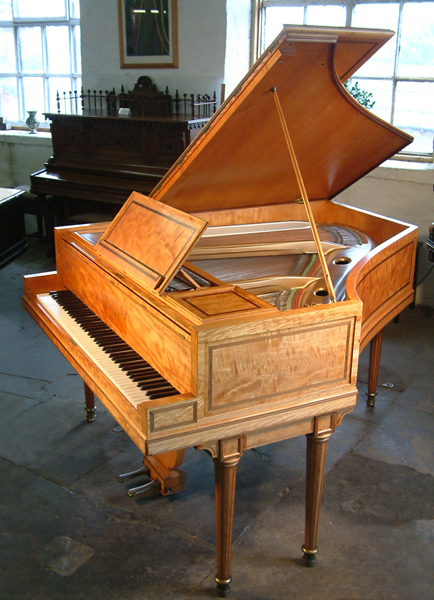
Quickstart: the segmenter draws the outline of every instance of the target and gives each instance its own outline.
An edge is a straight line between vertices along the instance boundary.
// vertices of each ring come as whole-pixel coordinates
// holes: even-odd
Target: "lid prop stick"
[[[300,170],[289,133],[277,92],[277,87],[270,89],[273,93],[279,117],[282,127],[285,139],[287,145],[301,195],[305,207],[317,250],[324,276],[328,292],[332,302],[336,302],[336,296],[326,260],[321,244],[316,225],[311,208]]]

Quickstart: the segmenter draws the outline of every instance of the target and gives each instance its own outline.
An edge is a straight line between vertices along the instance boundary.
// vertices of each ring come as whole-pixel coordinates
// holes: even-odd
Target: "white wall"
[[[170,94],[174,94],[176,89],[181,93],[189,93],[212,94],[215,90],[219,99],[224,75],[224,67],[226,36],[226,0],[178,0],[179,67],[159,69],[120,69],[120,59],[118,18],[118,0],[81,0],[82,77],[84,89],[119,89],[122,83],[128,91],[133,88],[139,76],[148,75],[162,92],[168,85]]]
[[[227,97],[250,69],[250,39],[251,17],[251,0],[237,0],[236,2],[229,0],[227,2],[227,31],[226,40],[225,73],[224,79],[225,87],[225,97]]]
[[[428,227],[434,220],[434,194],[433,190],[434,174],[433,164],[413,163],[407,163],[399,161],[387,161],[385,165],[376,169],[339,195],[334,200],[419,226],[418,238],[423,244],[419,251],[419,262],[416,276],[417,282],[427,273],[433,264],[428,259],[428,251],[425,245],[429,232]],[[434,307],[434,270],[416,290],[416,304]]]
[[[0,131],[0,187],[13,187],[30,186],[30,174],[44,167],[44,162],[52,155],[52,149],[51,134],[38,132],[35,136],[26,131],[8,130],[10,131]]]

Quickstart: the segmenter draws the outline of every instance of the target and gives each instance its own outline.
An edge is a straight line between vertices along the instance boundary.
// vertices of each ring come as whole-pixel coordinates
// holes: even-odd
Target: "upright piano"
[[[44,114],[50,122],[53,147],[53,154],[41,169],[30,175],[31,192],[37,195],[46,209],[47,242],[50,251],[54,249],[53,226],[66,224],[70,217],[80,213],[99,212],[114,216],[133,190],[146,194],[150,192],[205,125],[215,109],[216,101],[208,96],[172,97],[167,93],[159,92],[149,78],[141,76],[132,91],[126,93],[86,94],[83,109],[79,109],[80,98],[59,102],[59,112]],[[130,112],[123,117],[117,106]]]
[[[56,229],[57,272],[25,277],[24,306],[85,381],[87,409],[92,412],[94,392],[143,453],[153,474],[161,463],[169,466],[161,491],[169,494],[185,447],[205,449],[214,459],[217,533],[217,589],[220,596],[229,594],[232,528],[237,464],[246,450],[303,434],[307,439],[306,523],[303,556],[306,565],[313,566],[317,551],[317,533],[328,438],[357,401],[356,381],[359,352],[369,342],[374,342],[373,363],[378,362],[382,328],[411,302],[417,227],[337,203],[331,199],[410,142],[411,137],[370,113],[353,99],[342,85],[393,33],[377,30],[287,26],[148,197],[134,191],[112,222]]]

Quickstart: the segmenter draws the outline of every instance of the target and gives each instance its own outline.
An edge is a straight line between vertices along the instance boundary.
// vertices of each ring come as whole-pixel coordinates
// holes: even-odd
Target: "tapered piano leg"
[[[95,410],[96,412],[95,403],[95,399],[93,391],[89,387],[86,383],[84,383],[85,399],[85,408],[87,415],[87,421],[92,423],[95,419]]]
[[[376,390],[378,377],[383,335],[383,330],[380,330],[378,334],[371,340],[370,344],[369,367],[367,398],[367,405],[374,408],[375,400],[377,394]]]
[[[217,557],[217,572],[215,579],[217,586],[217,592],[220,597],[226,597],[229,593],[229,588],[231,580],[230,570],[233,523],[237,465],[239,461],[239,458],[222,459],[218,458],[214,458],[215,472],[215,491],[216,513],[216,535]]]
[[[305,533],[305,541],[302,547],[304,564],[309,567],[314,566],[317,550],[317,538],[322,492],[324,479],[327,448],[327,443],[332,431],[315,432],[307,435],[307,459],[306,482],[306,510]]]
[[[225,597],[229,594],[231,578],[230,571],[232,537],[237,466],[244,450],[245,444],[244,436],[226,439],[199,446],[196,448],[205,450],[214,458],[215,478],[216,528],[217,564],[217,572],[215,579],[217,586],[217,592],[220,597]]]

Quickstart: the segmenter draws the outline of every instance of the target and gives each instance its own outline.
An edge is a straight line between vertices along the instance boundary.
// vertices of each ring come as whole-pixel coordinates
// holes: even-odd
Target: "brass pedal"
[[[149,482],[143,485],[133,488],[129,489],[127,492],[128,496],[133,497],[135,497],[141,494],[143,494],[155,488],[160,488],[160,483],[158,479],[154,480],[152,480]]]
[[[179,450],[157,455],[144,457],[144,466],[134,471],[119,475],[117,478],[121,484],[131,479],[144,475],[149,477],[150,481],[140,486],[132,488],[127,492],[130,497],[134,497],[139,494],[143,494],[153,489],[159,489],[164,496],[176,493],[186,489],[186,474],[180,467],[184,457],[184,450]]]
[[[116,479],[121,483],[123,483],[129,480],[142,475],[150,475],[150,470],[148,467],[144,466],[132,472],[131,472],[119,475]]]

